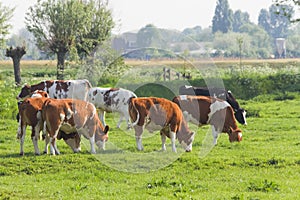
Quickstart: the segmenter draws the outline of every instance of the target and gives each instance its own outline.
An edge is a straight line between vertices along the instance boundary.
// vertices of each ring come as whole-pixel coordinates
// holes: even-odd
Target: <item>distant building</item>
[[[137,48],[137,33],[131,32],[126,32],[119,36],[114,37],[112,41],[112,48],[119,52],[126,52]]]
[[[275,40],[276,52],[275,57],[278,58],[285,58],[286,56],[286,42],[285,38],[276,38]]]

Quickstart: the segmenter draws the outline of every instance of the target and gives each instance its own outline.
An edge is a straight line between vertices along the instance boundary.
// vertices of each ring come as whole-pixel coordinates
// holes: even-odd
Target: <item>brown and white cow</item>
[[[18,108],[19,110],[18,119],[19,125],[17,137],[20,141],[20,155],[24,155],[24,143],[26,132],[26,128],[28,125],[32,127],[32,132],[31,136],[35,151],[36,156],[40,154],[37,142],[39,138],[39,134],[42,129],[43,131],[43,123],[41,115],[42,106],[46,99],[48,99],[48,94],[44,91],[35,91],[31,94],[31,98],[27,98],[19,104]],[[75,151],[75,149],[80,149],[80,138],[74,133],[67,136],[64,132],[59,132],[59,139],[63,138],[66,143]],[[46,142],[45,149],[44,153],[47,153],[47,146],[49,142],[48,137],[46,137]]]
[[[59,153],[56,144],[56,140],[58,136],[59,130],[61,130],[66,133],[78,132],[81,135],[89,139],[91,147],[91,153],[96,153],[94,143],[101,149],[105,149],[105,143],[108,139],[108,131],[109,127],[107,126],[104,128],[98,117],[95,106],[88,102],[80,100],[70,99],[47,99],[44,104],[42,110],[42,115],[44,122],[44,131],[48,130],[50,137],[50,153],[54,155]]]
[[[31,85],[26,85],[22,87],[21,91],[18,95],[17,98],[18,100],[23,99],[27,97],[33,92],[37,90],[41,90],[46,91],[49,95],[50,98],[59,99],[70,98],[75,99],[86,100],[88,92],[91,87],[91,85],[89,81],[84,79],[82,80],[49,80],[43,81],[37,84]]]
[[[182,95],[174,98],[173,101],[178,105],[182,111],[186,121],[190,121],[195,124],[199,126],[210,124],[212,129],[213,141],[213,145],[217,144],[217,139],[220,133],[228,133],[230,142],[238,141],[239,143],[242,139],[242,131],[238,127],[234,115],[232,107],[226,101],[212,97],[200,96],[194,96]]]
[[[165,143],[167,137],[171,138],[172,147],[172,151],[176,152],[175,140],[178,139],[183,148],[187,151],[191,151],[194,138],[194,132],[190,131],[184,119],[181,111],[179,107],[174,103],[168,100],[163,98],[149,97],[145,97],[141,98],[131,98],[129,102],[129,113],[132,121],[134,122],[133,125],[135,132],[136,141],[138,150],[143,150],[142,139],[142,134],[145,127],[149,132],[160,130],[162,143],[162,150],[166,150]]]
[[[105,124],[106,126],[105,119],[105,112],[117,112],[120,114],[120,118],[118,123],[116,128],[120,128],[121,123],[124,117],[127,123],[127,128],[131,127],[129,114],[128,111],[128,105],[129,99],[133,97],[137,97],[133,92],[122,88],[107,88],[93,87],[95,88],[91,88],[88,94],[88,101],[94,104],[99,111],[98,110],[100,119],[104,126]]]

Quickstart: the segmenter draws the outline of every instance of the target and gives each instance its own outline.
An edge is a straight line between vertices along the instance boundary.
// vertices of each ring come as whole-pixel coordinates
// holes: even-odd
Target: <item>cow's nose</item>
[[[238,133],[238,142],[242,141],[242,133]]]

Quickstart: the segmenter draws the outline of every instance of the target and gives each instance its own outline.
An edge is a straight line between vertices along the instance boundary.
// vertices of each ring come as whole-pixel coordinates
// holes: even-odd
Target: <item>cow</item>
[[[242,139],[242,131],[238,127],[236,123],[232,108],[227,101],[222,100],[217,98],[204,96],[197,96],[179,95],[181,96],[174,97],[172,101],[178,105],[182,111],[184,117],[187,122],[191,121],[193,123],[199,126],[207,125],[210,124],[212,129],[213,140],[213,144],[216,145],[219,134],[223,132],[229,134],[229,141],[232,142],[236,141],[240,142]]]
[[[184,85],[179,88],[179,95],[188,95],[205,96],[209,96],[216,97],[222,99],[226,101],[230,104],[234,111],[235,119],[236,117],[237,121],[243,125],[247,125],[246,118],[246,110],[240,107],[239,103],[236,100],[229,89],[228,91],[223,88],[209,87],[211,88],[205,87],[196,87]]]
[[[66,134],[74,132],[78,132],[79,135],[82,135],[88,139],[89,139],[91,148],[91,153],[96,153],[94,143],[101,149],[105,149],[105,143],[108,139],[108,133],[109,127],[107,126],[104,128],[98,117],[97,112],[95,106],[91,103],[82,100],[70,99],[47,99],[44,103],[42,110],[42,118],[44,122],[44,132],[48,131],[50,138],[50,153],[53,155],[60,153],[56,145],[56,140],[58,136],[59,130],[65,132]]]
[[[88,101],[94,104],[95,106],[98,110],[100,119],[104,126],[106,125],[105,120],[105,112],[117,112],[120,114],[120,118],[118,123],[116,128],[120,128],[121,123],[123,119],[125,119],[127,123],[128,130],[131,126],[130,119],[128,111],[128,105],[129,99],[133,97],[137,97],[133,92],[122,88],[105,88],[95,87],[90,89],[88,93]]]
[[[174,103],[169,100],[163,98],[151,97],[142,97],[138,98],[131,98],[129,102],[129,113],[135,133],[137,148],[139,150],[143,150],[142,139],[142,134],[145,127],[149,132],[153,132],[159,130],[161,135],[162,145],[162,150],[165,151],[166,149],[165,145],[166,137],[171,138],[172,149],[173,153],[177,151],[175,145],[176,137],[182,146],[187,152],[191,151],[195,133],[190,131],[179,107]]]
[[[75,99],[86,100],[88,92],[91,87],[91,85],[89,81],[84,79],[82,80],[49,80],[43,81],[37,84],[31,85],[27,85],[27,84],[23,86],[20,93],[18,94],[17,99],[19,100],[23,99],[27,97],[33,92],[37,90],[41,90],[46,91],[49,95],[50,98],[59,99],[70,98]]]
[[[32,131],[31,138],[34,146],[35,154],[40,156],[40,152],[37,143],[39,136],[40,131],[43,130],[43,122],[41,116],[41,112],[43,104],[48,97],[48,94],[44,91],[35,91],[31,94],[31,98],[27,98],[23,101],[19,103],[18,108],[19,112],[17,116],[19,124],[17,138],[20,139],[20,155],[24,155],[24,143],[26,132],[26,128],[28,125],[32,127]],[[80,138],[73,133],[72,135],[68,136],[63,132],[59,132],[58,138],[64,140],[73,150],[80,149]],[[46,149],[48,141],[46,136],[46,144],[45,148],[44,153],[47,153],[47,149]]]

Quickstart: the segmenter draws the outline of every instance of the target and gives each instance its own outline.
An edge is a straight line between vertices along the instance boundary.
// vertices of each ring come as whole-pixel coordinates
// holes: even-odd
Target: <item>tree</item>
[[[5,45],[6,36],[9,34],[9,28],[10,30],[11,26],[8,22],[11,18],[13,15],[14,9],[16,8],[11,8],[4,6],[3,7],[1,1],[0,4],[0,47],[6,46]]]
[[[160,33],[158,28],[155,26],[151,24],[149,24],[139,30],[137,34],[137,45],[140,47],[163,47],[163,41]]]
[[[287,5],[288,7],[292,7],[297,9],[297,7],[299,11],[300,9],[300,1],[298,0],[275,0],[275,6],[280,7],[283,5]],[[294,18],[294,17],[290,12],[289,10],[284,10],[282,11],[284,16],[286,16],[289,20],[289,21],[293,23],[294,22],[299,22],[300,20],[300,18]]]
[[[64,63],[67,55],[72,48],[76,47],[78,54],[82,52],[86,55],[90,54],[93,49],[102,41],[106,39],[110,34],[113,24],[110,23],[105,26],[108,21],[112,21],[110,12],[106,12],[106,4],[101,3],[101,0],[97,1],[89,0],[91,1],[73,0],[54,0],[44,1],[38,0],[34,6],[30,7],[25,19],[27,29],[35,36],[37,46],[43,51],[55,53],[57,57],[57,79],[64,79]]]
[[[233,19],[232,28],[234,32],[240,32],[240,27],[245,24],[251,23],[249,18],[250,18],[249,14],[247,12],[243,12],[240,10],[236,10],[238,11],[235,11],[233,15]]]
[[[81,57],[91,56],[94,57],[94,55],[98,46],[100,45],[105,41],[111,36],[111,31],[114,26],[115,25],[113,20],[111,11],[107,9],[108,3],[100,0],[89,1],[88,5],[92,11],[92,21],[91,26],[89,31],[81,37],[79,37],[77,43],[76,41],[76,46],[78,53]]]
[[[6,55],[7,57],[11,57],[13,60],[14,69],[15,79],[15,83],[18,85],[22,84],[21,83],[20,66],[20,61],[23,55],[26,54],[25,48],[24,46],[22,47],[18,47],[14,48],[10,47],[9,49],[6,49]]]
[[[15,46],[13,47],[20,46],[25,46],[26,52],[25,56],[24,54],[24,59],[31,59],[36,60],[41,59],[40,56],[40,52],[36,45],[35,46],[35,42],[33,34],[29,32],[26,28],[21,28],[17,34],[12,34],[10,38],[8,38],[7,42],[7,46]]]
[[[269,33],[271,27],[270,22],[270,15],[268,11],[269,10],[263,9],[261,9],[259,14],[258,21],[258,25],[262,27],[265,31]]]
[[[218,0],[217,3],[215,11],[215,14],[212,21],[212,32],[215,33],[219,31],[223,33],[226,33],[232,30],[232,18],[233,13],[229,6],[228,0]]]
[[[273,5],[269,6],[269,11],[263,9],[260,11],[258,24],[263,27],[272,38],[285,38],[287,37],[288,29],[291,23],[290,22],[288,18],[284,15],[284,11],[289,10],[292,16],[294,12],[292,7],[289,7],[285,5],[280,6],[280,7]]]

